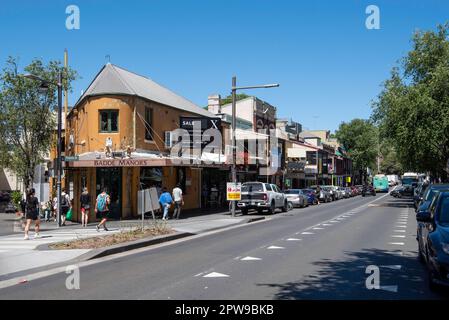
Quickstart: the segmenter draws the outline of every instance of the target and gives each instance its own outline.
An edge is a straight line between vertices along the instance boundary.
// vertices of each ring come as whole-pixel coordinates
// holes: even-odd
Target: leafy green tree
[[[413,48],[402,60],[400,66],[393,68],[390,78],[385,81],[382,91],[373,105],[372,119],[379,127],[381,140],[387,139],[393,143],[397,158],[402,168],[408,171],[430,172],[435,176],[446,176],[445,170],[449,157],[449,57],[448,24],[438,26],[437,31],[416,32],[412,39]]]
[[[224,105],[232,103],[232,95],[228,95],[228,96],[222,99],[221,100],[220,105]],[[236,94],[236,101],[242,100],[247,98],[251,96],[248,95],[243,93],[239,94]]]
[[[348,123],[342,122],[335,134],[339,143],[346,149],[348,156],[353,160],[353,168],[359,171],[366,181],[366,168],[374,168],[378,152],[378,133],[377,129],[369,120],[361,119],[354,119]]]
[[[10,57],[7,61],[5,67],[0,75],[0,166],[8,168],[17,174],[22,180],[26,188],[30,187],[34,178],[34,171],[36,166],[41,163],[50,150],[52,135],[56,127],[57,93],[57,87],[50,85],[46,93],[42,91],[40,82],[23,77],[19,74],[17,60]],[[50,61],[46,66],[40,59],[36,59],[24,68],[24,72],[33,74],[49,82],[56,83],[58,73],[62,68],[60,62]],[[64,79],[63,86],[71,91],[70,83],[78,76],[74,70],[69,69],[64,72]]]

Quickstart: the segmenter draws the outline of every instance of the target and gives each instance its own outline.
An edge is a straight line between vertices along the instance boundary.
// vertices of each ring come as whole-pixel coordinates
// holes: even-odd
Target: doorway
[[[118,220],[121,218],[122,200],[122,167],[112,167],[110,168],[97,168],[96,173],[96,196],[101,193],[102,189],[106,186],[111,201],[109,218]]]

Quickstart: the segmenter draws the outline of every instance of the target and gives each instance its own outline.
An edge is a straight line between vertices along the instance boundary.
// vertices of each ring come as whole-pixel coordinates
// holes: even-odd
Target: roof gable
[[[114,65],[107,63],[100,71],[89,86],[85,93],[81,97],[78,101],[77,105],[85,98],[89,96],[94,96],[110,94],[115,94],[132,95],[137,96],[192,113],[208,117],[215,117],[215,115],[191,102],[183,97],[160,85],[149,78],[133,73]]]

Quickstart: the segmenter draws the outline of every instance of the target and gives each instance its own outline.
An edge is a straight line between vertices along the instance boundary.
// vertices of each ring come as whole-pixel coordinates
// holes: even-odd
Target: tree
[[[224,105],[232,103],[232,95],[229,95],[220,101],[220,105]],[[242,100],[247,98],[251,96],[248,95],[243,93],[239,94],[236,94],[236,101]]]
[[[45,93],[40,89],[41,83],[19,75],[17,60],[10,57],[7,61],[0,78],[0,165],[9,169],[17,174],[22,180],[26,188],[30,187],[34,178],[34,171],[36,166],[41,163],[50,150],[52,134],[56,126],[55,110],[57,110],[57,87],[50,85]],[[23,70],[27,73],[31,73],[49,82],[56,83],[58,73],[62,67],[59,61],[51,61],[46,65],[39,59],[35,59]],[[70,68],[65,71],[63,84],[64,88],[71,90],[70,84],[76,77],[76,72]]]
[[[437,31],[416,32],[412,39],[413,48],[402,60],[401,64],[392,70],[390,78],[385,81],[382,91],[373,105],[372,119],[379,127],[381,140],[386,139],[392,142],[397,158],[404,170],[410,171],[431,172],[435,176],[446,176],[445,168],[449,158],[449,57],[448,24],[438,26]]]
[[[377,129],[369,120],[361,119],[354,119],[348,123],[342,122],[335,134],[339,143],[346,149],[348,156],[353,160],[353,168],[362,172],[366,182],[366,168],[374,168],[378,151],[378,133]]]

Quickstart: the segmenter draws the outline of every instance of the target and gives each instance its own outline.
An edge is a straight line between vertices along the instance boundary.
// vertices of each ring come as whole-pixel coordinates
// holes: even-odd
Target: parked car
[[[398,198],[406,197],[410,197],[413,196],[413,187],[410,185],[404,185],[389,193],[391,195]]]
[[[352,190],[351,187],[346,187],[346,190],[348,194],[348,197],[353,197],[354,195]]]
[[[13,205],[15,204],[9,203],[8,204],[5,208],[4,211],[6,213],[16,213],[18,211],[16,207]]]
[[[417,188],[414,189],[414,196],[413,194],[414,206],[414,207],[416,211],[421,201],[426,190],[429,185],[428,183],[425,183],[419,182]]]
[[[320,187],[320,194],[318,196],[319,201],[322,202],[330,202],[332,201],[332,197],[329,191],[322,187]],[[309,188],[313,188],[311,189],[316,190],[317,186],[312,186]]]
[[[328,185],[327,185],[323,187],[325,187],[331,191],[331,194],[334,201],[337,200],[339,200],[343,198],[343,194],[342,193],[339,189],[338,186]]]
[[[275,214],[276,209],[280,208],[284,212],[288,212],[288,201],[286,195],[276,186],[277,185],[259,182],[248,182],[242,184],[241,199],[237,204],[238,208],[240,208],[243,214],[247,214],[249,209],[256,209],[260,213],[267,209],[270,214]]]
[[[440,285],[449,286],[449,196],[449,189],[437,191],[434,195],[429,210],[418,212],[416,216],[418,225],[417,228],[418,254],[421,261],[426,264],[429,276],[429,287],[433,289]]]
[[[350,195],[347,188],[345,187],[339,187],[340,192],[341,191],[343,198],[349,198],[350,196]]]
[[[311,189],[301,189],[304,195],[305,194],[307,196],[308,200],[308,204],[310,205],[314,205],[318,203],[318,199],[316,197],[315,190]]]
[[[363,187],[362,192],[362,196],[365,197],[367,195],[371,195],[376,196],[376,192],[373,186],[371,185],[366,185],[364,186]]]
[[[351,186],[350,188],[352,193],[352,196],[356,196],[359,195],[359,191],[358,190],[355,186]]]
[[[331,200],[334,201],[338,200],[338,196],[336,192],[332,186],[322,186],[321,189],[329,193],[331,197]]]
[[[284,191],[284,193],[287,199],[293,206],[294,207],[299,207],[303,208],[309,205],[307,194],[306,196],[301,189],[289,189]]]
[[[433,197],[437,191],[442,190],[449,189],[449,184],[430,184],[426,189],[423,195],[420,200],[420,201],[415,211],[417,212],[424,211],[428,211],[428,210],[433,199]]]

